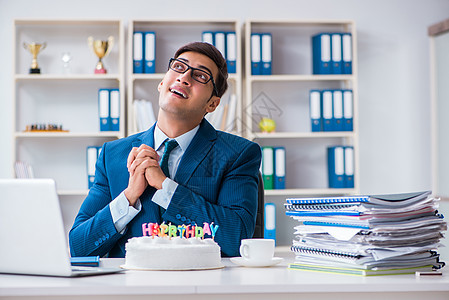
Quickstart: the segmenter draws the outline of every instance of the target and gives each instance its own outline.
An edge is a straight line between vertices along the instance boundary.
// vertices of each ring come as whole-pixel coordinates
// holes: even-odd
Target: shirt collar
[[[175,139],[178,143],[182,151],[185,152],[187,148],[193,139],[198,130],[200,125],[197,126],[191,130],[175,138]],[[157,122],[155,127],[154,134],[154,142],[155,150],[158,151],[166,139],[170,139],[158,126]]]

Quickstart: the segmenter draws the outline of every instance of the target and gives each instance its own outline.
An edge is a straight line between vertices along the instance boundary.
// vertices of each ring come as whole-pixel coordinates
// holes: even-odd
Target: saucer
[[[233,257],[229,259],[232,260],[230,261],[238,265],[246,267],[267,267],[276,265],[280,263],[283,259],[283,258],[278,257],[274,257],[270,260],[272,261],[264,262],[254,262],[246,260],[242,257]]]

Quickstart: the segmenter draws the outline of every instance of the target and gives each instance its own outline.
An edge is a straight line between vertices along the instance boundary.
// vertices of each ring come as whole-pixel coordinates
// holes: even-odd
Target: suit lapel
[[[138,147],[143,144],[145,144],[153,148],[154,148],[154,131],[156,124],[156,122],[151,128],[141,134],[132,142],[132,146],[134,147]]]
[[[174,180],[179,183],[186,183],[190,178],[199,165],[203,160],[209,152],[214,143],[217,135],[215,129],[211,126],[209,122],[204,119],[203,120],[200,125],[200,127],[183,156],[179,164]]]

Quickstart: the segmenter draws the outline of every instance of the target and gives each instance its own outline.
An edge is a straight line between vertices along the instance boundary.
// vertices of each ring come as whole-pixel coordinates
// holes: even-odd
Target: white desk
[[[0,275],[0,299],[24,299],[32,296],[34,300],[49,299],[51,295],[56,299],[125,299],[168,299],[268,299],[348,299],[405,299],[409,300],[416,299],[449,299],[449,270],[442,276],[417,278],[413,275],[399,275],[372,277],[367,277],[309,272],[287,269],[288,263],[294,260],[294,254],[288,251],[282,251],[275,254],[285,258],[281,264],[268,268],[248,268],[236,266],[226,258],[222,259],[226,268],[216,270],[198,271],[128,271],[118,274],[78,278],[61,278],[36,276]],[[106,259],[101,262],[106,266],[116,266],[123,263],[123,259]]]

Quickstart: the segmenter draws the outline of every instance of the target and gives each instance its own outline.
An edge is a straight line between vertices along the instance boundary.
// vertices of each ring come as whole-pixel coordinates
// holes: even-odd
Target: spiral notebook
[[[360,205],[364,203],[377,205],[384,206],[390,206],[394,207],[399,206],[405,206],[410,205],[417,202],[425,200],[431,193],[431,191],[421,191],[423,192],[406,193],[394,194],[358,196],[329,197],[315,198],[286,198],[287,204],[315,205],[333,205],[334,209],[336,205],[341,204],[345,205],[349,204]]]

